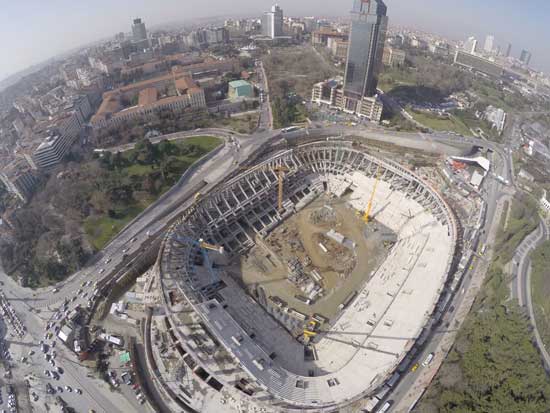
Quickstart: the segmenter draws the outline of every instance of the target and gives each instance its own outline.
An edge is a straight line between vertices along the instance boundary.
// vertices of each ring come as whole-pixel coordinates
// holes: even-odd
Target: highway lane
[[[64,391],[61,395],[70,405],[81,411],[92,408],[99,412],[120,412],[131,406],[119,395],[111,396],[110,391],[106,395],[96,389],[100,385],[97,381],[87,377],[87,369],[78,363],[74,355],[57,340],[55,347],[50,346],[55,339],[46,340],[50,348],[49,355],[55,350],[57,355],[55,358],[56,366],[60,366],[64,371],[60,376],[60,380],[53,380],[45,375],[44,370],[53,371],[54,367],[46,361],[39,345],[40,341],[44,341],[45,323],[41,315],[29,312],[24,301],[9,300],[12,306],[20,317],[27,329],[27,335],[17,342],[10,345],[10,349],[13,353],[14,375],[19,380],[30,375],[31,390],[39,394],[38,406],[43,406],[43,401],[49,401],[50,405],[54,401],[52,396],[46,395],[45,388],[47,382],[56,387],[69,385],[74,389],[79,388],[83,390],[83,394],[79,395],[74,392]],[[28,363],[23,363],[19,360],[23,357],[28,357]],[[28,354],[30,350],[34,351],[33,355]]]
[[[550,230],[546,222],[541,219],[537,228],[522,241],[516,252],[512,261],[514,277],[511,284],[512,297],[518,300],[520,306],[525,307],[530,318],[531,325],[534,327],[534,335],[544,363],[546,370],[550,372],[550,355],[539,333],[533,307],[531,289],[531,277],[532,265],[530,255],[533,251],[550,238]]]
[[[537,248],[542,242],[548,238],[548,231],[546,225],[541,221],[535,230],[526,237],[520,244],[516,250],[512,261],[514,278],[511,286],[512,298],[516,298],[521,306],[526,306],[529,287],[526,282],[527,277],[526,276],[531,263],[529,256],[533,250]]]

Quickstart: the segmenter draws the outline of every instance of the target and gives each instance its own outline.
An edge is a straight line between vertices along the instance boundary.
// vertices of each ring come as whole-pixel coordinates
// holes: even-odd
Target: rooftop
[[[149,88],[142,90],[139,92],[139,96],[138,105],[141,106],[146,106],[156,102],[158,99],[158,92],[156,88]]]
[[[244,80],[238,80],[230,82],[229,81],[229,86],[233,88],[245,87],[250,86],[250,83]]]
[[[38,147],[36,151],[40,151],[50,147],[53,146],[59,137],[59,136],[55,135],[57,136],[48,136]]]

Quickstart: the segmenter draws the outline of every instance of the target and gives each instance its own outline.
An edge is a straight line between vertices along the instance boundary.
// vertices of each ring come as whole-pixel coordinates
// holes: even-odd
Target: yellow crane
[[[199,239],[198,242],[200,247],[204,249],[215,251],[221,254],[225,253],[224,252],[224,248],[223,246],[219,246],[207,243],[203,239]]]
[[[363,216],[363,220],[367,225],[370,221],[371,217],[371,212],[374,199],[377,187],[380,180],[381,175],[382,171],[381,170],[381,166],[379,165],[377,169],[375,182],[367,208]]]
[[[288,168],[282,165],[279,165],[272,168],[267,167],[273,170],[277,174],[278,182],[278,212],[282,212],[283,207],[282,205],[283,201],[284,185],[284,172],[288,172],[289,170]],[[255,167],[241,167],[238,169],[245,170],[251,169]]]
[[[285,167],[281,165],[274,167],[274,171],[277,172],[278,180],[278,211],[282,213],[283,207],[282,205],[283,201],[283,189],[284,184],[283,180],[284,176],[284,172],[288,171],[288,168]]]
[[[308,325],[304,328],[303,333],[303,337],[304,343],[306,343],[313,337],[317,335],[317,332],[315,331],[317,327],[317,322],[313,320],[308,321]]]

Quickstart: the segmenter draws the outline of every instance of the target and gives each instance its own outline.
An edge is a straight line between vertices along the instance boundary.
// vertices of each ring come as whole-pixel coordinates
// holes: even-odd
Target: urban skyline
[[[5,6],[5,11],[0,18],[0,33],[6,38],[15,39],[6,46],[5,52],[11,58],[0,63],[0,80],[64,52],[112,35],[122,30],[127,31],[127,20],[140,15],[151,28],[163,23],[212,15],[204,4],[191,2],[182,7],[180,2],[168,1],[160,8],[150,8],[148,1],[132,2],[131,8],[125,0],[112,4],[97,2],[94,10],[84,9],[63,0],[59,6],[63,11],[53,13],[47,4],[40,2],[11,3]],[[515,11],[513,1],[498,2],[501,13],[495,16],[491,4],[476,4],[476,13],[465,19],[459,19],[452,16],[464,16],[472,6],[470,2],[457,4],[448,0],[443,1],[425,0],[412,4],[403,0],[388,0],[387,5],[394,10],[390,24],[406,25],[432,31],[459,40],[473,34],[483,40],[488,33],[495,35],[504,50],[509,42],[514,45],[512,55],[518,59],[521,50],[526,49],[532,51],[534,67],[550,71],[550,45],[539,40],[546,37],[539,32],[539,26],[545,30],[544,19],[550,12],[550,4],[537,0]],[[318,2],[305,0],[299,4],[284,0],[279,2],[287,15],[312,15],[323,9],[323,15],[348,15],[350,7],[343,8],[331,1],[326,1],[321,8]],[[270,1],[252,2],[248,0],[237,0],[234,8],[220,2],[216,15],[228,15],[238,10],[247,10],[242,14],[259,16],[274,4]],[[523,27],[511,36],[510,27]],[[102,7],[109,7],[110,15],[106,18]],[[63,25],[58,24],[61,15],[68,21]],[[15,22],[25,19],[26,24],[23,28]],[[42,31],[43,26],[51,28],[46,32]],[[417,13],[418,9],[424,9],[425,13]],[[65,36],[68,30],[73,36]],[[131,9],[134,16],[127,13]]]
[[[529,67],[547,54],[527,39],[534,21],[524,19],[524,8],[508,14],[522,29],[500,30],[492,24],[503,16],[466,0],[442,10],[431,0],[322,0],[314,1],[238,0],[228,3],[164,0],[160,6],[148,0],[97,1],[93,7],[61,0],[45,6],[31,0],[23,7],[9,5],[10,25],[0,23],[8,48],[0,72],[26,57],[52,53],[62,39],[81,45],[0,83],[0,358],[4,368],[0,402],[11,413],[48,410],[54,405],[64,412],[119,412],[282,413],[342,411],[372,413],[467,411],[547,412],[550,395],[550,304],[544,291],[550,292],[550,77]],[[435,28],[458,17],[457,8],[471,7],[455,33]],[[158,24],[185,16],[186,23]],[[31,47],[16,49],[31,34]],[[94,34],[95,42],[85,42],[82,33]],[[512,3],[501,0],[504,14]]]

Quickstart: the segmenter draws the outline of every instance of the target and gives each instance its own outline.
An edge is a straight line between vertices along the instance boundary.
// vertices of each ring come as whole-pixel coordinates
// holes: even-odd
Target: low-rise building
[[[0,180],[4,185],[6,187],[7,191],[15,195],[24,202],[27,202],[34,192],[38,183],[38,180],[35,172],[26,160],[24,159],[18,159],[6,166],[0,171]]]
[[[449,45],[446,43],[440,42],[436,42],[429,45],[429,51],[433,54],[435,55],[446,56],[449,54]]]
[[[331,79],[326,81],[320,82],[314,85],[312,92],[312,102],[317,104],[321,106],[327,106],[339,109],[343,107],[343,94],[342,79]]]
[[[329,38],[336,39],[344,41],[348,41],[349,35],[346,33],[339,32],[330,28],[322,28],[312,33],[312,45],[320,45],[328,47]]]
[[[494,62],[477,55],[472,54],[461,50],[457,50],[455,55],[454,64],[497,78],[501,78],[504,74],[504,68]]]
[[[175,71],[173,73],[128,85],[113,91],[108,92],[103,95],[103,101],[97,113],[92,118],[91,123],[94,130],[120,124],[124,122],[149,116],[163,110],[169,110],[175,112],[182,112],[188,109],[195,109],[206,108],[206,102],[204,90],[195,83],[187,72]],[[158,97],[163,95],[167,89],[172,87],[176,90],[175,96]],[[125,107],[123,102],[130,102],[137,97],[138,101],[137,105],[130,107]]]
[[[331,40],[330,45],[331,52],[334,57],[338,59],[342,59],[343,60],[347,58],[348,49],[349,45],[349,42],[344,40],[337,39],[335,40]]]
[[[343,89],[343,82],[341,78],[336,78],[314,84],[312,92],[312,102],[316,103],[320,106],[325,106],[363,117],[365,117],[374,122],[380,122],[382,117],[383,109],[383,104],[378,96],[368,97],[366,96],[361,99],[356,106],[356,111],[352,112],[347,109],[346,98]]]
[[[384,48],[383,56],[382,60],[384,65],[392,67],[401,66],[405,64],[406,55],[405,51],[389,47]]]
[[[546,191],[543,191],[543,194],[540,200],[540,204],[543,210],[544,210],[548,213],[550,213],[550,202],[547,198],[547,194]]]
[[[492,106],[488,106],[485,112],[485,119],[497,130],[499,134],[503,132],[506,123],[507,115],[505,111],[499,108],[496,108]]]
[[[522,168],[519,172],[518,174],[518,178],[523,179],[532,183],[536,180],[535,179],[534,176]]]
[[[363,117],[366,117],[370,120],[377,123],[381,121],[383,112],[383,104],[381,100],[377,96],[369,97],[365,96],[361,100],[357,110],[356,114]]]
[[[251,84],[244,80],[237,80],[235,81],[229,82],[229,89],[228,94],[230,99],[254,98],[254,90]]]
[[[62,115],[49,125],[46,131],[46,137],[40,145],[35,150],[33,156],[33,161],[39,168],[46,169],[50,168],[58,164],[68,152],[78,137],[83,125],[80,115],[75,110]]]

